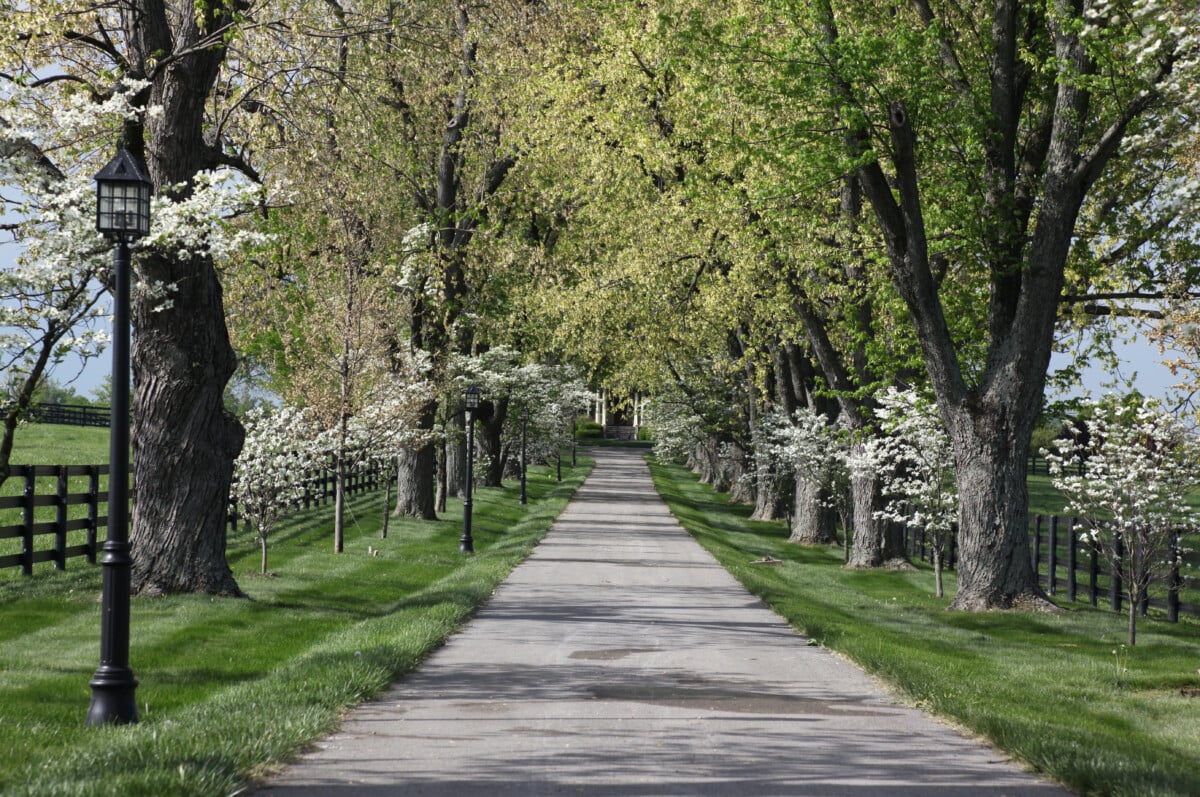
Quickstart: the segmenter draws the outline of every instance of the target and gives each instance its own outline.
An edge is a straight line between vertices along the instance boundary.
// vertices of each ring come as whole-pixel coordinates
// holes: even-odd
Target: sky
[[[1171,393],[1173,388],[1180,380],[1163,363],[1157,345],[1139,338],[1132,341],[1118,342],[1115,347],[1120,362],[1117,368],[1111,372],[1098,366],[1090,366],[1084,370],[1082,388],[1096,398],[1110,392],[1125,393],[1124,380],[1133,379],[1133,386],[1144,395],[1161,397]],[[1070,363],[1069,354],[1053,354],[1050,368],[1060,368]]]

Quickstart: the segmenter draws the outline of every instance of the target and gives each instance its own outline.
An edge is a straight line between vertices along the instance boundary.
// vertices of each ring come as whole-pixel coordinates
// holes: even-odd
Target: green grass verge
[[[892,686],[904,700],[981,734],[1037,771],[1088,795],[1200,795],[1200,697],[1184,696],[1200,688],[1200,625],[1193,620],[1174,624],[1143,620],[1136,648],[1124,650],[1125,616],[1076,604],[1055,615],[1014,612],[971,614],[946,612],[949,600],[933,597],[933,574],[927,567],[910,572],[846,570],[837,547],[808,548],[789,544],[784,524],[749,521],[750,508],[731,505],[684,468],[651,462],[656,486],[682,524],[739,580],[795,626],[821,644],[842,653]],[[767,554],[784,562],[768,569],[750,564]],[[954,574],[947,573],[947,594],[954,594]]]
[[[23,424],[17,428],[14,438],[14,446],[10,460],[12,464],[103,464],[109,461],[109,432],[108,428],[79,427],[49,424]]]
[[[458,554],[462,503],[454,502],[436,523],[392,519],[388,539],[380,539],[382,493],[350,499],[344,555],[332,554],[332,507],[317,507],[290,517],[272,534],[269,577],[257,577],[258,550],[250,536],[241,532],[230,540],[230,563],[250,600],[181,596],[133,600],[131,664],[138,681],[139,725],[87,729],[84,724],[90,693],[88,682],[98,664],[100,569],[72,561],[65,573],[41,567],[29,578],[14,570],[0,572],[0,734],[0,794],[16,795],[228,795],[335,727],[344,709],[377,693],[417,663],[466,620],[542,536],[590,470],[592,461],[580,459],[578,468],[564,467],[561,484],[547,468],[530,469],[528,506],[518,505],[516,488],[478,490],[474,505],[475,556]]]

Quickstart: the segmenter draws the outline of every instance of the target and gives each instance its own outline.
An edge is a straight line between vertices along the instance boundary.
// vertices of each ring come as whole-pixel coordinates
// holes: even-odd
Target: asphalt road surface
[[[854,665],[812,645],[740,585],[680,528],[653,490],[647,468],[638,450],[597,449],[597,468],[531,557],[516,570],[468,625],[412,674],[349,716],[342,728],[257,792],[265,797],[382,796],[488,797],[542,795],[645,797],[664,795],[835,795],[843,797],[1061,797],[1069,793],[1027,773],[1000,753],[892,699]]]

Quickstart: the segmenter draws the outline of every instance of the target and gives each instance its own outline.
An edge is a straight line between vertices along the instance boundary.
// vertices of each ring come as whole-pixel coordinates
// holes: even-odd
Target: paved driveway
[[[664,795],[812,795],[931,797],[1060,797],[1068,792],[1032,777],[998,753],[891,699],[857,668],[808,642],[737,583],[680,528],[653,490],[646,465],[637,450],[599,449],[596,469],[544,540],[461,633],[379,699],[356,710],[341,728],[260,792],[271,797],[434,795],[456,797],[511,795],[603,795],[609,797]]]

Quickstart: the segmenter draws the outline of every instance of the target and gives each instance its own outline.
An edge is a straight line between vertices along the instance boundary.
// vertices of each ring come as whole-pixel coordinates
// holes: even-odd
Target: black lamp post
[[[112,382],[107,538],[102,547],[103,586],[102,590],[101,663],[90,682],[92,697],[87,716],[87,725],[125,724],[138,722],[135,693],[137,682],[129,665],[131,559],[128,535],[130,327],[129,316],[131,269],[129,243],[149,233],[151,182],[141,165],[123,148],[95,177],[97,188],[96,229],[115,244],[113,277]]]
[[[526,505],[527,503],[526,469],[527,465],[527,437],[528,405],[522,407],[521,418],[521,438],[520,461],[520,491],[519,504]]]
[[[475,411],[479,408],[480,392],[478,386],[472,385],[465,390],[465,400],[467,432],[466,470],[463,489],[464,523],[462,536],[460,540],[460,553],[474,553],[472,530],[472,501]]]

